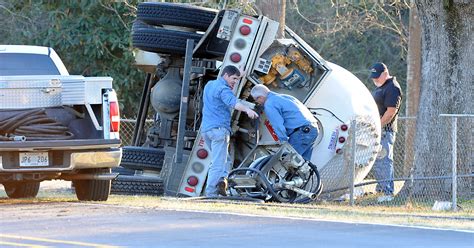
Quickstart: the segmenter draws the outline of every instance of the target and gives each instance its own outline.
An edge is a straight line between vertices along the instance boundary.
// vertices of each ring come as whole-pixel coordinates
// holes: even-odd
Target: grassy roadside
[[[260,203],[224,200],[178,198],[143,196],[129,196],[111,195],[107,202],[89,202],[100,204],[136,207],[151,209],[194,211],[202,211],[226,213],[245,214],[264,216],[290,217],[331,221],[339,221],[361,223],[387,224],[444,228],[474,231],[474,212],[471,207],[458,212],[442,211],[433,211],[428,208],[419,207],[393,206],[358,206],[352,207],[344,203],[285,204],[269,203]],[[41,191],[36,199],[23,199],[15,200],[6,198],[4,191],[0,189],[0,206],[4,204],[20,204],[40,202],[78,202],[75,196],[70,190],[61,189]]]
[[[430,210],[420,209],[412,209],[377,206],[367,207],[352,207],[345,205],[338,205],[323,203],[302,205],[294,204],[283,204],[259,203],[228,201],[224,200],[182,199],[161,197],[127,196],[112,196],[105,204],[120,205],[158,209],[203,211],[229,213],[258,215],[263,216],[291,217],[332,221],[338,221],[362,223],[390,224],[401,225],[418,226],[442,228],[448,228],[474,231],[474,213],[471,211],[453,212],[434,212]]]

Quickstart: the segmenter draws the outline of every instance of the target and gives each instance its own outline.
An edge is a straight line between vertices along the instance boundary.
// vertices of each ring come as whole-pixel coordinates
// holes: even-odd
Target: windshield
[[[52,60],[48,55],[36,54],[7,53],[0,53],[0,76],[8,76],[31,75],[60,75],[59,71]]]

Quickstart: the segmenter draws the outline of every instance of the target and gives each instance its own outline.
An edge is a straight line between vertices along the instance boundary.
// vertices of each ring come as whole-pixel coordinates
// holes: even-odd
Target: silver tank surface
[[[154,109],[158,112],[164,114],[173,114],[179,111],[180,104],[181,88],[182,80],[179,72],[179,68],[170,68],[165,76],[153,87],[151,97],[151,103]]]

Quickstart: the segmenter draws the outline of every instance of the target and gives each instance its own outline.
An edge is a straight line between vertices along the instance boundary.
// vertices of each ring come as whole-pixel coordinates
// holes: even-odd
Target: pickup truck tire
[[[73,180],[74,185],[77,198],[81,201],[106,201],[110,193],[111,187],[111,180]],[[112,169],[108,168],[109,169],[92,169],[88,172],[94,172],[98,174],[101,173],[110,173]]]
[[[137,14],[137,19],[141,20],[151,25],[171,25],[192,28],[204,31],[209,27],[218,12],[212,9],[211,9],[182,4],[149,2],[138,3]]]
[[[141,176],[137,176],[119,175],[116,179],[112,181],[112,187],[111,194],[132,195],[153,195],[158,196],[163,195],[164,191],[163,179],[157,177]]]
[[[10,198],[18,199],[19,198],[33,198],[37,196],[40,186],[40,182],[6,182],[8,183],[3,183],[7,196]]]
[[[173,30],[169,30],[162,28],[137,28],[132,35],[132,42],[133,46],[142,50],[152,52],[168,54],[184,55],[186,50],[186,43],[187,39],[192,39],[197,43],[201,38],[203,34],[199,34],[191,32]]]
[[[162,168],[164,160],[165,152],[164,150],[157,148],[135,147],[130,146],[126,146],[122,148],[122,158],[120,166],[127,169],[138,170],[147,170],[160,171]]]

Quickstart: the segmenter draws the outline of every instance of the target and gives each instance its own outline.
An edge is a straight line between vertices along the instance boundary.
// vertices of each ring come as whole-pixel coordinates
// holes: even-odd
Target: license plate
[[[49,164],[48,152],[27,152],[25,153],[19,153],[19,156],[20,166],[28,167],[37,166],[48,166]]]

